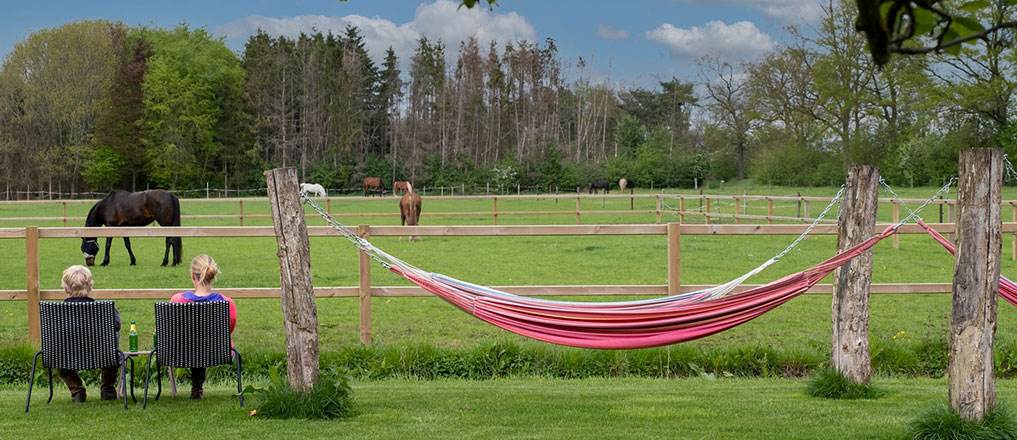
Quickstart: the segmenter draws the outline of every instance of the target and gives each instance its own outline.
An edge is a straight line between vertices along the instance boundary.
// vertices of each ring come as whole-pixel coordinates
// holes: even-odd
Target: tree
[[[743,180],[745,176],[745,162],[748,146],[748,138],[758,118],[757,113],[749,105],[749,87],[742,75],[736,76],[733,66],[714,57],[707,56],[699,60],[700,76],[706,92],[706,107],[716,120],[729,134],[736,151],[738,170],[737,180]]]

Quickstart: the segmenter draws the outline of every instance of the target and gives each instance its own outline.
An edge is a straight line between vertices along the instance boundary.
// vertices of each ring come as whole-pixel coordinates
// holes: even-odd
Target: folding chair
[[[237,371],[238,392],[240,405],[243,406],[243,393],[241,377],[241,355],[232,347],[229,323],[229,304],[225,301],[202,303],[155,303],[155,320],[157,339],[155,349],[149,358],[146,374],[143,408],[147,406],[147,399],[151,375],[152,358],[156,359],[156,374],[158,389],[155,400],[161,395],[161,366],[180,368],[202,368],[235,363]]]
[[[96,301],[92,302],[40,302],[40,312],[42,349],[34,355],[25,412],[28,413],[38,358],[42,355],[42,366],[48,369],[50,395],[46,403],[52,401],[53,393],[52,368],[58,368],[77,370],[85,370],[118,366],[120,370],[120,383],[126,383],[124,363],[131,358],[118,349],[118,333],[115,329],[115,312],[113,301]],[[124,409],[127,410],[127,396],[125,391],[124,396]],[[134,397],[132,384],[130,396]]]

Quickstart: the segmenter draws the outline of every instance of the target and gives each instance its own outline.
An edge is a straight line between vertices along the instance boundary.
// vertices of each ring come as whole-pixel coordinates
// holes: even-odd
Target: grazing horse
[[[326,197],[327,195],[326,191],[322,185],[318,184],[304,183],[300,183],[300,191],[304,193],[310,194],[314,194],[319,197]]]
[[[411,191],[403,195],[399,202],[401,213],[402,224],[403,226],[407,225],[414,226],[418,225],[421,211],[421,197],[417,194]],[[415,238],[411,235],[408,240],[413,242]]]
[[[410,182],[406,181],[395,181],[393,187],[393,191],[394,195],[399,195],[401,190],[403,194],[407,193],[412,192],[412,186]]]
[[[180,226],[180,207],[178,198],[165,190],[150,190],[139,192],[114,191],[98,202],[91,208],[86,219],[85,227],[145,226],[157,221],[160,226]],[[182,242],[180,237],[166,237],[166,246],[162,266],[167,266],[170,248],[173,247],[173,267],[181,263]],[[93,266],[95,257],[100,249],[96,237],[82,239],[81,250],[88,266]],[[113,237],[107,237],[105,255],[101,266],[106,266],[109,262],[109,255]],[[137,263],[131,248],[129,237],[123,237],[133,267]]]
[[[624,192],[628,185],[628,180],[625,178],[621,178],[618,183],[621,192]]]
[[[368,189],[379,191],[383,197],[386,191],[384,181],[379,177],[368,177],[363,179],[364,191],[364,197],[368,196]]]
[[[589,183],[589,193],[592,194],[597,190],[601,190],[605,193],[609,193],[610,185],[609,181],[603,180],[596,180]]]

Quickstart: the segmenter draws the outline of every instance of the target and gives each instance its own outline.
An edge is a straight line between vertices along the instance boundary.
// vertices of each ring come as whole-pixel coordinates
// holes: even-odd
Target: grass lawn
[[[185,397],[164,398],[145,409],[133,404],[127,412],[112,402],[71,403],[65,388],[58,389],[53,403],[45,405],[45,392],[37,393],[29,414],[23,414],[25,387],[0,391],[0,432],[4,438],[108,438],[115,432],[154,438],[312,438],[431,439],[469,438],[556,439],[568,438],[699,439],[902,439],[908,423],[925,409],[946,403],[947,381],[940,379],[875,379],[876,384],[889,392],[880,399],[848,401],[811,398],[804,394],[805,379],[608,379],[556,380],[521,378],[480,381],[449,380],[429,381],[384,380],[353,383],[356,416],[342,421],[267,420],[247,416],[257,406],[252,398],[242,410],[226,384],[206,391],[205,399],[193,402]],[[1012,403],[1017,396],[1017,380],[997,381],[999,400]]]

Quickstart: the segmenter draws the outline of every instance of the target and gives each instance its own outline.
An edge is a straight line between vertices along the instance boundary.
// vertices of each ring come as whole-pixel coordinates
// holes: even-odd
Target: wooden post
[[[957,250],[955,260],[952,304],[950,320],[949,364],[948,371],[950,407],[966,420],[979,420],[994,408],[996,401],[993,351],[1001,257],[1001,191],[1003,171],[1003,150],[998,148],[973,148],[961,150],[959,161],[957,233]]]
[[[832,346],[831,359],[833,367],[849,380],[868,385],[871,375],[870,354],[868,330],[869,310],[869,292],[872,270],[872,250],[870,249],[834,271],[834,292],[832,296]],[[867,166],[853,166],[848,170],[847,189],[841,201],[842,205],[839,222],[838,251],[843,251],[870,238],[874,232],[878,206],[879,168]]]
[[[679,219],[679,224],[685,223],[685,214],[684,216],[685,208],[685,198],[681,196],[679,196],[679,212],[680,210]]]
[[[370,256],[364,252],[361,251],[359,254],[359,299],[360,321],[360,340],[363,345],[370,345],[372,342],[371,325],[371,303]],[[358,236],[366,240],[370,239],[370,226],[366,224],[361,224],[358,228]]]
[[[1017,232],[1012,235],[1012,260],[1017,260]],[[1011,204],[1012,210],[1012,214],[1013,222],[1017,222],[1017,204]]]
[[[239,203],[239,224],[240,226],[244,226],[244,215],[243,200],[241,200],[237,203]]]
[[[810,217],[810,204],[808,200],[804,200],[804,218],[809,219]]]
[[[66,227],[67,225],[67,205],[66,200],[60,203],[62,203],[62,208],[63,226]]]
[[[668,296],[674,296],[680,294],[680,228],[678,223],[669,222],[667,225],[667,250],[668,260],[667,264],[668,272],[668,277],[667,281],[668,289]]]
[[[768,205],[768,224],[773,224],[773,218],[772,220],[773,214],[773,201],[771,198],[767,197]]]
[[[896,224],[900,222],[899,205],[896,199],[892,201],[892,205],[893,223]],[[892,246],[895,250],[899,248],[899,234],[894,234],[893,239]]]
[[[332,213],[331,208],[331,199],[330,197],[326,197],[326,211],[329,215],[330,214]]]
[[[947,223],[956,223],[955,210],[955,204],[951,201],[947,199]],[[954,241],[956,237],[955,232],[950,232],[952,233],[947,234],[948,238]],[[956,232],[956,224],[954,229]]]
[[[710,215],[709,215],[711,211],[711,200],[708,196],[705,199],[706,204],[705,209],[705,224],[710,224]]]
[[[741,206],[741,202],[739,198],[735,198],[735,224],[740,224]]]
[[[264,172],[266,180],[274,228],[277,240],[281,279],[281,297],[286,335],[287,357],[287,373],[290,386],[297,391],[309,390],[317,380],[319,371],[318,328],[311,273],[309,243],[303,208],[300,202],[296,169],[291,167],[268,170]]]
[[[658,193],[658,195],[656,195],[656,222],[658,225],[661,221],[661,197]]]
[[[38,227],[34,226],[29,226],[25,228],[26,240],[26,270],[29,339],[33,344],[37,345],[41,344],[40,308],[40,282],[38,234]]]
[[[580,217],[581,213],[580,208],[581,210],[581,200],[580,196],[577,195],[576,202],[576,224],[579,225],[581,224],[581,219]]]
[[[498,208],[497,197],[493,197],[493,209],[494,225],[498,225]]]

